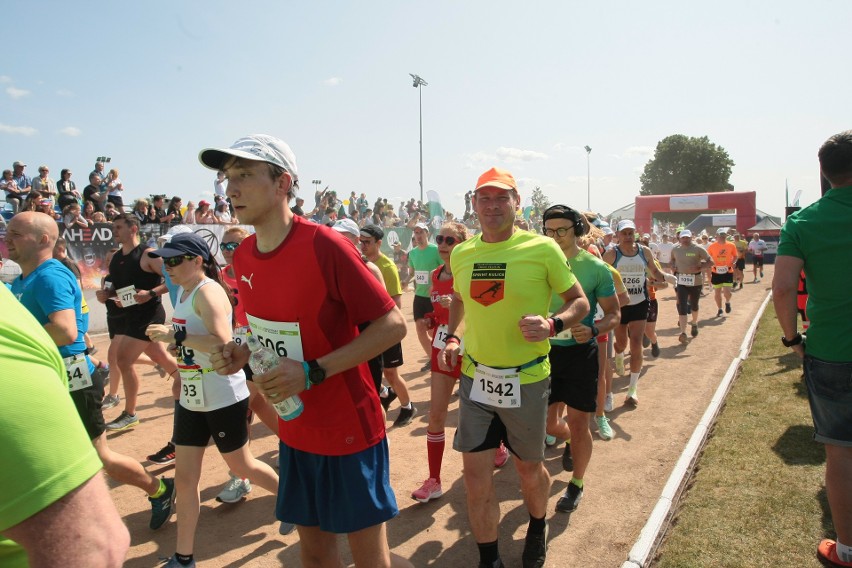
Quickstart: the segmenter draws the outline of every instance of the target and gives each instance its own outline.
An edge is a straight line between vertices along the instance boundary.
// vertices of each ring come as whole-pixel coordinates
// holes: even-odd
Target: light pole
[[[315,187],[315,195],[319,188],[319,186],[322,182],[318,179],[314,179],[313,181],[312,179],[312,183]]]
[[[583,147],[587,153],[587,210],[591,212],[590,199],[590,155],[592,148],[587,145]]]
[[[413,87],[419,89],[419,116],[420,138],[419,144],[420,146],[420,202],[423,203],[423,148],[422,125],[422,86],[428,86],[428,83],[418,75],[409,73],[413,81]]]

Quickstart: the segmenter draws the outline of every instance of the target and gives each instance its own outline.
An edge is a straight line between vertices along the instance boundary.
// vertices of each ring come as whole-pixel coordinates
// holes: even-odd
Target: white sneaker
[[[638,406],[638,400],[637,387],[629,387],[627,392],[627,396],[625,400],[625,404],[634,406]]]
[[[251,492],[252,488],[249,479],[243,479],[237,476],[231,475],[230,479],[225,485],[221,491],[216,497],[217,501],[225,503],[235,503],[241,501],[244,496]]]
[[[611,392],[610,392],[606,394],[604,408],[605,412],[611,412],[613,409],[613,396]]]

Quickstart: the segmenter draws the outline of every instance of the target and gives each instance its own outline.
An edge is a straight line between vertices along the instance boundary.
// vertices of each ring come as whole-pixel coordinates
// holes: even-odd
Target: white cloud
[[[587,182],[587,177],[585,176],[569,176],[565,179],[568,183],[573,184],[579,183],[586,184]]]
[[[585,149],[581,146],[567,144],[559,142],[553,146],[553,150],[558,152],[579,153],[585,153]]]
[[[13,126],[0,123],[0,132],[11,134],[17,134],[27,136],[31,136],[36,135],[38,131],[34,128],[26,126]]]
[[[56,91],[56,95],[64,97],[69,97],[74,95],[75,94],[71,91],[66,89],[60,89]]]
[[[465,163],[464,167],[469,170],[481,168],[482,165],[488,163],[493,163],[497,160],[495,156],[482,151],[480,151],[473,153],[464,155]]]
[[[59,130],[59,133],[63,134],[67,136],[74,137],[81,135],[81,131],[78,127],[69,126]]]
[[[0,83],[11,83],[12,81],[11,77],[3,75],[0,75]]]
[[[332,77],[327,79],[322,82],[325,86],[334,87],[338,86],[342,83],[342,79],[338,77]]]
[[[531,150],[524,150],[515,148],[499,147],[496,152],[497,158],[503,161],[511,163],[514,162],[528,162],[547,159],[549,155]]]
[[[30,91],[13,87],[7,87],[6,92],[11,98],[16,99],[23,97],[30,94]]]
[[[633,146],[626,149],[624,153],[627,156],[631,157],[635,156],[640,157],[648,157],[653,155],[655,148],[650,146]]]

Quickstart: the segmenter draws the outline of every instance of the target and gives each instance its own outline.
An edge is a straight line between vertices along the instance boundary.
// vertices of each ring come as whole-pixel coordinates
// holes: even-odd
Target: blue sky
[[[671,134],[706,136],[727,150],[736,163],[731,180],[737,190],[756,190],[758,208],[780,216],[783,212],[785,179],[806,205],[819,197],[817,147],[832,134],[851,127],[848,98],[852,80],[844,64],[852,1],[835,1],[603,2],[404,1],[346,2],[154,2],[9,2],[4,7],[5,38],[0,63],[0,165],[24,160],[32,176],[40,163],[50,165],[52,177],[68,166],[81,189],[97,155],[110,155],[130,198],[159,192],[194,200],[211,195],[213,175],[196,161],[200,148],[227,145],[248,132],[275,134],[289,143],[297,156],[303,194],[313,194],[313,178],[347,196],[350,191],[393,200],[419,196],[418,95],[407,73],[423,76],[424,187],[439,193],[446,208],[462,213],[464,195],[482,171],[496,165],[514,172],[524,197],[539,185],[553,201],[586,208],[587,144],[591,147],[591,208],[606,213],[630,202],[640,189],[639,176],[659,140]]]

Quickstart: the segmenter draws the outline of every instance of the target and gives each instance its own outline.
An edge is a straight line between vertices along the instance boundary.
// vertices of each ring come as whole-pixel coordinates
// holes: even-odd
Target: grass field
[[[821,565],[816,558],[816,546],[821,538],[834,536],[823,480],[825,456],[823,446],[813,441],[813,431],[799,359],[779,341],[781,333],[771,302],[762,317],[752,351],[734,384],[714,430],[676,513],[675,518],[653,564],[657,568],[703,568],[769,566],[776,568],[798,568]]]

